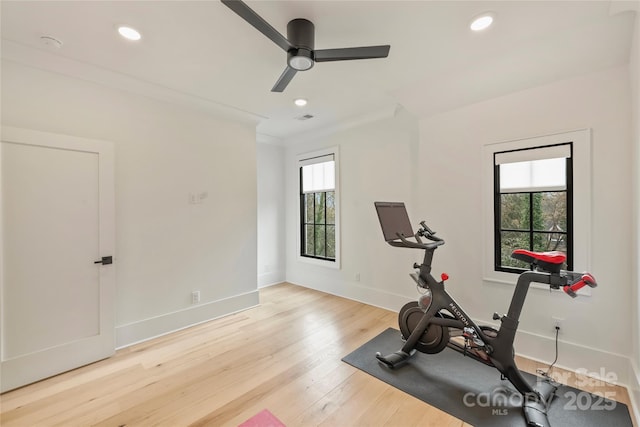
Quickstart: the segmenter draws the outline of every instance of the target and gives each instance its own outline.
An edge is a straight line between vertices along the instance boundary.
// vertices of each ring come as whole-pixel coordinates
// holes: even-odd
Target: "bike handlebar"
[[[589,286],[593,288],[597,286],[595,279],[592,275],[588,273],[584,273],[579,280],[574,283],[570,285],[566,285],[563,287],[563,291],[573,298],[577,298],[577,291],[585,286]]]
[[[423,230],[427,232],[427,233],[431,235],[435,235],[436,233],[433,231],[426,225],[425,221],[421,221],[420,224],[423,228]]]
[[[403,247],[430,250],[437,248],[437,247],[445,244],[444,240],[435,236],[436,232],[432,231],[423,220],[420,224],[422,228],[419,229],[417,233],[413,236],[416,240],[416,242],[410,241],[402,233],[396,233],[396,234],[400,242],[395,240],[387,242],[391,245],[397,247]],[[432,241],[434,243],[423,243],[420,238],[420,236],[424,237]]]

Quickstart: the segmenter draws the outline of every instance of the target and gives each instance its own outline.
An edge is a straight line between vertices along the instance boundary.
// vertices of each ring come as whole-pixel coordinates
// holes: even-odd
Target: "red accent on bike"
[[[571,286],[567,285],[563,287],[564,292],[566,293],[573,298],[577,298],[577,291],[586,285],[587,284],[583,281],[581,280],[577,282],[571,285]]]
[[[597,285],[595,278],[590,274],[588,273],[584,273],[581,278],[581,280],[591,287],[596,287]]]
[[[442,273],[441,276],[441,280],[444,281],[448,280],[449,278],[448,274],[446,273]]]
[[[581,276],[581,279],[571,285],[567,285],[563,287],[564,292],[573,298],[577,297],[577,291],[585,286],[596,287],[597,285],[594,277],[590,273],[586,273]]]
[[[562,264],[566,259],[566,255],[563,253],[558,251],[542,252],[535,252],[523,249],[517,249],[512,252],[518,254],[529,256],[540,261],[547,262],[553,264]]]

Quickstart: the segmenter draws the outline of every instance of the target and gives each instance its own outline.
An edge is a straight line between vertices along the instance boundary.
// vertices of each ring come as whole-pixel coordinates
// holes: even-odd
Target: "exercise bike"
[[[500,321],[500,329],[477,325],[445,290],[445,281],[449,278],[444,272],[438,282],[431,274],[431,265],[435,249],[446,243],[422,221],[420,229],[414,234],[403,202],[374,202],[386,242],[392,246],[425,250],[423,263],[412,266],[420,272],[409,275],[416,283],[422,294],[418,301],[409,302],[399,311],[399,325],[404,344],[400,350],[387,355],[377,353],[376,357],[384,366],[393,369],[404,365],[416,351],[429,354],[439,353],[448,347],[476,361],[495,368],[508,380],[523,397],[523,411],[528,426],[541,427],[550,427],[547,411],[558,387],[548,378],[532,387],[515,364],[513,343],[530,283],[548,284],[551,289],[561,289],[575,299],[578,290],[585,286],[596,287],[596,282],[591,274],[566,271],[560,269],[567,256],[560,252],[536,252],[520,249],[514,251],[512,257],[530,264],[533,270],[523,272],[518,279],[507,314],[493,313],[493,320]]]

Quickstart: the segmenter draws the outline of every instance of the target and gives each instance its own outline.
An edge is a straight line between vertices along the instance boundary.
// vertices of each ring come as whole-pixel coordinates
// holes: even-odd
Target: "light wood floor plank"
[[[0,398],[0,423],[3,427],[64,426],[236,426],[264,409],[268,409],[288,426],[428,426],[469,427],[469,425],[342,362],[341,358],[389,327],[397,327],[397,314],[385,310],[289,284],[282,284],[260,290],[261,306],[119,350],[112,358],[3,394]],[[583,385],[590,391],[613,394],[616,399],[628,404],[626,389],[555,369],[553,374],[573,385]],[[517,364],[531,373],[546,366],[520,358]]]

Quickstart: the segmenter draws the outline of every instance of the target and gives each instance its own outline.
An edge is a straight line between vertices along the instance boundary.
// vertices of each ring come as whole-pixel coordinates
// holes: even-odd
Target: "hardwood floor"
[[[470,426],[342,362],[341,358],[389,327],[396,327],[396,313],[289,284],[281,284],[260,290],[261,303],[259,307],[209,322],[121,350],[109,359],[3,394],[0,398],[0,423],[3,427],[20,426],[132,426],[136,425],[191,426],[236,426],[266,408],[288,426]],[[605,384],[588,391],[613,391],[618,400],[629,403],[625,388]],[[520,358],[519,365],[529,371],[537,369],[535,363]]]

